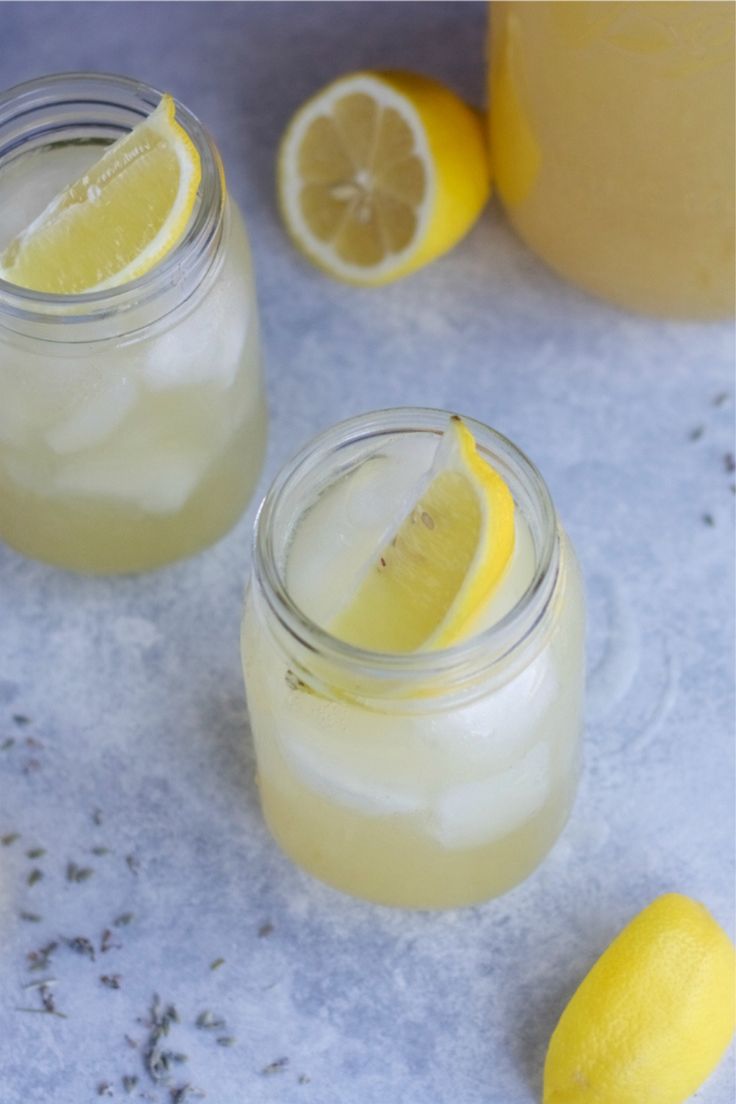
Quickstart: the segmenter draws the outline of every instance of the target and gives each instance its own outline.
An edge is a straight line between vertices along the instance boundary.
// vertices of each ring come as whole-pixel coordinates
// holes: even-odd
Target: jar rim
[[[200,202],[181,239],[151,270],[136,278],[113,288],[70,295],[34,291],[0,279],[0,319],[17,319],[26,324],[57,323],[88,324],[141,307],[175,285],[201,284],[222,233],[226,193],[223,166],[215,143],[199,119],[174,96],[177,118],[199,152],[201,160]],[[17,84],[0,94],[0,159],[6,150],[2,131],[10,129],[10,150],[38,135],[39,122],[43,122],[43,135],[80,125],[67,115],[56,127],[40,118],[52,111],[74,107],[107,114],[97,125],[123,133],[129,127],[121,122],[124,114],[131,127],[154,110],[164,92],[144,82],[116,74],[81,71],[55,73]],[[119,112],[118,122],[111,118],[113,112]]]
[[[279,507],[294,481],[346,446],[375,437],[417,432],[440,434],[446,429],[451,412],[435,408],[396,407],[361,414],[333,425],[312,439],[280,469],[258,510],[253,535],[253,574],[274,616],[290,638],[336,666],[370,680],[411,682],[435,678],[453,681],[477,678],[508,659],[537,631],[551,602],[559,572],[560,549],[556,512],[545,481],[532,461],[507,437],[475,419],[461,414],[481,449],[513,473],[537,512],[539,536],[534,574],[523,594],[511,609],[495,623],[466,639],[443,649],[403,653],[376,652],[343,641],[318,624],[293,600],[278,561],[274,531]]]

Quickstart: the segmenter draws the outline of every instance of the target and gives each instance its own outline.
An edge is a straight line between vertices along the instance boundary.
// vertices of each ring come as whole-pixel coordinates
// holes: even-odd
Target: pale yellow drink
[[[0,539],[29,556],[76,570],[110,572],[149,569],[199,550],[221,536],[237,520],[255,488],[265,446],[266,425],[253,272],[245,229],[236,205],[227,197],[216,153],[200,129],[192,130],[203,150],[203,184],[192,226],[166,272],[154,270],[141,286],[123,286],[97,296],[68,299],[34,295],[0,282]],[[73,125],[61,125],[41,142],[30,137],[26,148],[3,150],[2,107],[0,103],[0,250],[68,183],[78,178],[101,154],[112,120],[101,110],[99,135],[80,143]],[[111,98],[119,97],[121,115],[132,107],[130,89],[114,78],[88,78],[98,91],[107,79]]]
[[[584,605],[580,575],[568,541],[559,530],[543,484],[508,442],[475,425],[482,447],[493,451],[516,497],[517,545],[504,579],[482,614],[472,639],[439,655],[360,656],[321,632],[354,584],[356,570],[374,553],[388,522],[407,504],[430,463],[443,414],[399,410],[352,421],[312,449],[312,461],[298,461],[275,485],[259,517],[254,570],[242,632],[245,679],[263,810],[270,829],[287,854],[312,874],[347,892],[386,904],[416,907],[450,907],[479,901],[507,890],[531,872],[553,844],[568,817],[578,777],[583,677]]]
[[[527,244],[562,275],[592,292],[629,308],[666,315],[708,319],[730,315],[734,309],[734,30],[735,4],[702,0],[622,2],[499,2],[491,4],[489,99],[493,165],[498,190],[512,224]]]

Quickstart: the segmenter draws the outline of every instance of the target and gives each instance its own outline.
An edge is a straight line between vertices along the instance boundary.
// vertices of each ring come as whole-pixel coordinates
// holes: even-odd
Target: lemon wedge
[[[125,136],[109,146],[85,174],[54,198],[41,214],[9,244],[0,257],[0,276],[11,283],[40,292],[70,294],[100,290],[123,284],[147,272],[175,246],[182,236],[192,214],[201,176],[199,152],[176,119],[174,100],[166,93],[154,111]]]
[[[550,1041],[544,1072],[544,1104],[680,1104],[696,1091],[721,1059],[734,1033],[736,958],[733,943],[704,906],[682,894],[670,893],[655,900],[625,927],[588,973],[566,1007]]]
[[[281,210],[288,232],[299,249],[323,270],[340,280],[361,285],[381,285],[410,273],[453,247],[474,223],[490,195],[490,173],[483,117],[441,83],[414,73],[365,71],[344,76],[321,90],[294,115],[282,139],[278,162],[278,185]]]
[[[338,613],[329,627],[332,634],[352,644],[375,651],[402,653],[449,646],[465,636],[502,576],[511,557],[515,539],[513,495],[500,475],[479,455],[473,435],[461,419],[454,415],[440,445],[428,485],[361,579],[349,604]]]

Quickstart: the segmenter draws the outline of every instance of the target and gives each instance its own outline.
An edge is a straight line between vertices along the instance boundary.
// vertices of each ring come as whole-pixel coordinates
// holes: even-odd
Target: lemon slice
[[[109,288],[129,281],[147,272],[173,248],[183,235],[195,204],[201,173],[200,154],[175,117],[175,104],[170,95],[164,95],[156,109],[130,132],[107,148],[99,160],[80,178],[55,197],[42,213],[8,245],[0,257],[0,277],[17,285],[46,293],[73,294]]]
[[[408,72],[365,72],[344,76],[320,91],[295,114],[282,139],[278,164],[279,199],[285,224],[297,247],[326,272],[341,280],[364,285],[381,285],[413,271],[450,249],[471,228],[490,194],[490,174],[483,118],[449,89],[432,79]]]
[[[450,646],[471,630],[474,616],[480,612],[500,580],[511,557],[515,539],[513,498],[504,480],[478,453],[473,435],[459,418],[454,415],[441,443],[429,483],[395,533],[369,567],[349,604],[337,615],[329,627],[332,634],[348,642],[374,651],[403,652]]]
[[[736,953],[731,939],[702,904],[684,895],[672,893],[657,898],[625,927],[591,969],[567,1005],[552,1036],[544,1069],[544,1104],[682,1104],[713,1071],[728,1047],[736,1022]]]

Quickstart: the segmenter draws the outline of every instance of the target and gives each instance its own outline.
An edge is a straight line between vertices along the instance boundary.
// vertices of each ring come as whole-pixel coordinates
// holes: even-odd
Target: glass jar
[[[734,110],[735,4],[703,0],[641,2],[494,2],[491,6],[489,100],[492,153],[498,191],[513,226],[525,242],[560,274],[591,292],[628,308],[667,316],[709,319],[728,316],[734,312]]]
[[[151,272],[111,290],[71,296],[37,293],[0,280],[0,538],[22,553],[66,568],[94,572],[132,572],[155,567],[198,551],[223,535],[239,517],[254,490],[264,454],[266,423],[254,281],[249,247],[241,214],[227,193],[219,154],[210,136],[186,108],[177,103],[177,117],[200,153],[202,177],[195,211],[181,240]],[[107,75],[61,74],[17,86],[0,97],[0,249],[34,217],[56,193],[98,159],[104,146],[128,131],[155,108],[162,94],[139,82]]]
[[[253,577],[247,596],[242,638],[245,681],[263,813],[275,839],[295,862],[325,882],[354,895],[389,905],[429,908],[463,906],[504,892],[527,876],[550,849],[568,818],[578,780],[584,674],[584,596],[577,562],[540,474],[511,442],[485,426],[465,418],[481,452],[505,479],[530,538],[529,574],[519,597],[499,619],[463,642],[443,650],[396,654],[376,653],[340,642],[316,622],[311,602],[317,591],[342,601],[352,585],[331,550],[350,547],[362,525],[363,547],[375,553],[387,496],[404,503],[417,455],[430,455],[449,420],[443,411],[399,409],[360,416],[329,429],[300,452],[277,476],[261,508],[255,528]],[[322,510],[333,489],[342,497],[331,497],[330,518]],[[380,481],[365,474],[383,464]],[[347,566],[359,567],[351,551]]]

